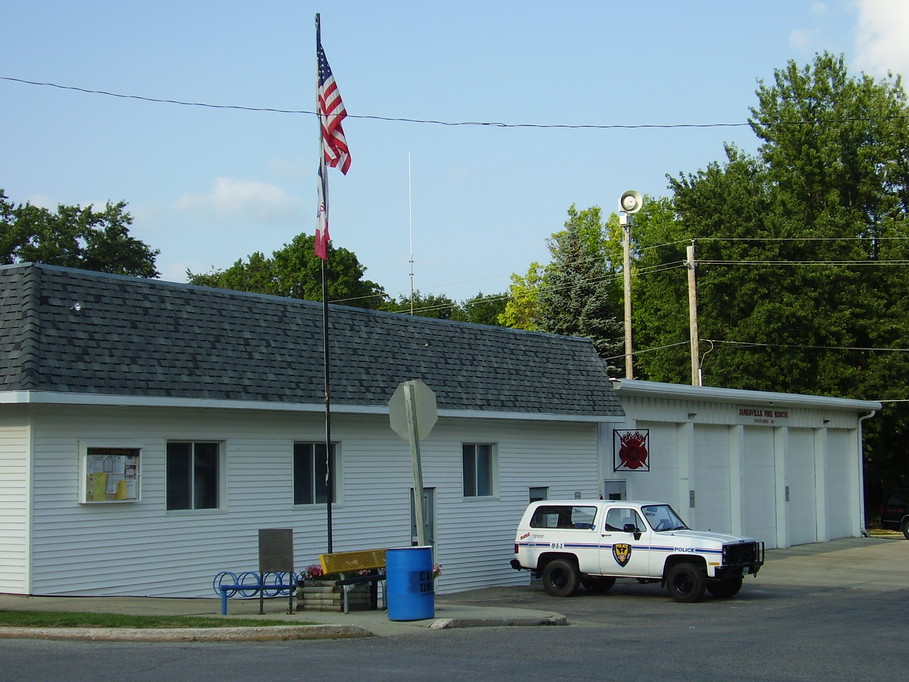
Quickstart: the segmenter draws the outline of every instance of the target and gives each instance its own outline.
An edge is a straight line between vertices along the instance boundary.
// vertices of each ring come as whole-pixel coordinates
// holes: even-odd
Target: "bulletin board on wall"
[[[140,449],[123,447],[86,447],[83,454],[82,479],[83,483],[82,502],[87,503],[131,502],[138,501],[140,492]]]

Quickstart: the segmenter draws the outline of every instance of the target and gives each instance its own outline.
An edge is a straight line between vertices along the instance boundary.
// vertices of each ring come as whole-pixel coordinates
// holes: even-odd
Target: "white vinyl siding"
[[[216,572],[256,570],[258,562],[258,528],[294,528],[296,566],[311,564],[327,549],[326,505],[295,506],[293,502],[292,457],[294,442],[318,442],[324,434],[324,417],[319,414],[130,408],[108,409],[40,406],[36,408],[35,475],[37,479],[32,569],[34,594],[114,595],[214,597],[210,583]],[[526,505],[528,487],[547,484],[553,497],[596,496],[598,475],[596,425],[441,418],[421,445],[424,485],[435,488],[436,532],[434,560],[445,568],[435,587],[441,593],[490,585],[522,584],[528,575],[509,569],[515,528]],[[333,439],[343,451],[343,500],[333,505],[332,538],[334,551],[410,545],[410,490],[413,484],[409,447],[389,429],[387,415],[333,415]],[[225,475],[223,509],[166,512],[166,446],[169,441],[222,443]],[[103,437],[106,442],[127,441],[142,451],[141,500],[129,504],[79,505],[79,442]],[[501,486],[496,497],[464,500],[462,493],[462,444],[495,442]]]
[[[29,590],[28,570],[30,489],[29,482],[29,428],[22,424],[15,426],[0,420],[0,592],[8,593],[27,594]]]

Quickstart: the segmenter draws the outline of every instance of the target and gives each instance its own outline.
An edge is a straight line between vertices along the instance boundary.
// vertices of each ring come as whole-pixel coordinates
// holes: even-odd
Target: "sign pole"
[[[413,488],[412,493],[418,546],[426,546],[425,523],[423,505],[423,482],[421,460],[418,433],[418,420],[417,407],[413,383],[407,381],[404,385],[404,398],[413,475]]]

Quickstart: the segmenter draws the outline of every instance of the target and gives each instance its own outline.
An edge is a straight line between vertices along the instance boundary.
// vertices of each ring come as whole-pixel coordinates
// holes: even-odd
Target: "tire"
[[[702,569],[693,563],[684,562],[673,565],[667,574],[666,587],[669,594],[676,602],[685,603],[692,603],[702,599],[706,586],[706,575]]]
[[[590,576],[586,575],[581,577],[581,582],[588,592],[595,594],[603,594],[609,591],[614,585],[616,581],[616,577],[594,576]]]
[[[721,581],[711,581],[707,582],[706,589],[714,596],[718,598],[730,598],[736,595],[740,590],[742,586],[743,580],[741,576],[733,578],[728,578]]]
[[[552,596],[561,597],[569,597],[577,591],[580,581],[580,574],[576,564],[566,559],[557,558],[547,563],[542,574],[542,580],[545,591]]]
[[[901,526],[901,530],[903,534],[906,539],[909,539],[909,519],[908,519],[904,521],[903,522]]]

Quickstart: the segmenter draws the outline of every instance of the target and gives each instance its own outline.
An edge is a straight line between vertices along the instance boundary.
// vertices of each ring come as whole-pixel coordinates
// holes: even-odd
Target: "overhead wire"
[[[752,122],[671,123],[595,124],[570,124],[512,123],[493,121],[455,121],[369,114],[358,114],[347,112],[347,119],[373,120],[387,122],[436,125],[450,127],[466,126],[477,127],[547,129],[603,130],[668,129],[699,129],[752,127]],[[0,80],[27,85],[144,102],[222,110],[233,110],[258,113],[271,113],[295,115],[319,116],[315,110],[293,109],[213,103],[146,96],[61,84],[48,81],[39,81],[9,76],[0,76]],[[814,125],[820,123],[909,119],[909,115],[826,118],[821,118],[811,121],[780,121],[785,125]]]
[[[560,124],[510,123],[491,121],[451,121],[348,113],[348,118],[389,122],[454,126],[494,127],[499,128],[627,130],[642,129],[728,128],[752,126],[751,122],[677,123],[663,124],[642,123],[636,124]],[[260,113],[318,116],[317,111],[211,103],[145,96],[67,85],[46,81],[37,81],[8,76],[0,76],[0,80],[28,85],[137,101],[221,110],[233,110]],[[698,265],[754,266],[834,265],[851,266],[888,265],[902,266],[909,264],[909,260],[842,260],[809,261],[715,260],[698,260]],[[693,241],[744,241],[755,242],[788,241],[904,240],[908,237],[867,236],[863,237],[700,237]],[[885,117],[849,117],[833,119],[819,118],[813,121],[779,121],[785,125],[804,125],[833,122],[909,119],[909,115],[894,115]],[[684,260],[637,269],[637,275],[653,274],[687,266]],[[843,350],[893,351],[908,352],[902,349],[844,348],[837,347],[830,349]],[[617,272],[589,279],[587,284],[618,277],[621,273]],[[680,240],[665,244],[643,247],[639,250],[647,250],[689,242],[693,240]],[[427,312],[444,308],[451,304],[440,304],[422,308],[418,312]],[[718,343],[735,343],[755,346],[770,345],[744,342],[732,342],[709,340]],[[636,353],[650,352],[686,343],[681,342]],[[489,300],[508,299],[509,294],[491,296]],[[343,299],[335,302],[352,302],[369,297]]]

